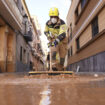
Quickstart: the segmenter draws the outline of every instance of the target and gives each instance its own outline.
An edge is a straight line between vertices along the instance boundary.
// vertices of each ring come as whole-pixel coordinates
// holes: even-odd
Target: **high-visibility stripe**
[[[57,37],[61,42],[66,36],[66,33],[63,33],[61,34]]]

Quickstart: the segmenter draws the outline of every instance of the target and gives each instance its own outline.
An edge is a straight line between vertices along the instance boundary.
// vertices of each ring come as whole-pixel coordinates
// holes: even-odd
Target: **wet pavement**
[[[105,105],[105,76],[74,76],[74,77],[67,75],[50,76],[46,75],[35,76],[13,75],[14,74],[10,75],[0,75],[0,105]]]

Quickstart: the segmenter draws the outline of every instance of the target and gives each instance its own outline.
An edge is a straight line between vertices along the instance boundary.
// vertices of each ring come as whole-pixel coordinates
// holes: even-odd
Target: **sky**
[[[51,7],[57,7],[59,11],[60,15],[59,15],[61,19],[63,19],[66,23],[66,18],[71,2],[70,1],[72,0],[26,0],[27,5],[30,13],[32,15],[36,15],[38,19],[39,24],[41,25],[41,29],[42,33],[41,39],[45,41],[46,44],[47,40],[47,39],[45,35],[44,34],[44,30],[46,22],[49,20],[49,11]]]

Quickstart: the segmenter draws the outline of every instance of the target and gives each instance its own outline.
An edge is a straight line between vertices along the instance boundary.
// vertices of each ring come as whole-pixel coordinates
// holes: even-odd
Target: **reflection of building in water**
[[[51,101],[50,100],[51,89],[50,91],[49,86],[45,86],[43,91],[40,93],[42,96],[41,101],[40,99],[40,104],[38,105],[50,105]]]

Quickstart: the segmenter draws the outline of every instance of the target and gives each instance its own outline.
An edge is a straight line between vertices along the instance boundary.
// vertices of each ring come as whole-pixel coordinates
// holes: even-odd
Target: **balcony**
[[[33,35],[31,30],[29,31],[28,32],[28,33],[24,35],[25,40],[28,42],[29,41],[33,41]]]
[[[14,0],[0,0],[0,14],[8,24],[12,26],[14,29],[21,30],[22,28],[22,22],[23,18]]]

